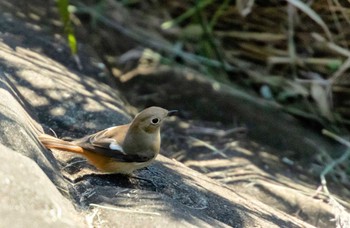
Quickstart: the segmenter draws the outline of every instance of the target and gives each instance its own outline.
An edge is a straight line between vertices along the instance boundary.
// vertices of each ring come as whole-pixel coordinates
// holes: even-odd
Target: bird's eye
[[[160,118],[153,118],[151,121],[152,124],[158,124],[160,120],[158,119]]]

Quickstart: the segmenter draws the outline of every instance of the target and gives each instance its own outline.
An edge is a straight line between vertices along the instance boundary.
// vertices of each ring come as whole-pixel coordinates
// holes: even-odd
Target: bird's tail
[[[49,149],[57,149],[66,151],[70,152],[79,153],[84,153],[84,152],[83,148],[74,144],[74,143],[62,140],[46,134],[42,134],[38,136],[39,139],[44,146]]]

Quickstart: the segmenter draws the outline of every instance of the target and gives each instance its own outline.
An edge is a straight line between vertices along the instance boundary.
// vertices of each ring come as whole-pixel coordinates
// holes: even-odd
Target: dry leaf
[[[324,86],[323,87],[320,83],[314,82],[312,83],[311,84],[311,89],[310,87],[311,92],[310,92],[312,97],[315,101],[321,113],[321,115],[329,120],[333,121],[333,117],[331,111],[331,107],[327,93],[327,92]]]
[[[244,17],[248,15],[251,11],[254,4],[255,0],[236,0],[236,6],[240,14]]]

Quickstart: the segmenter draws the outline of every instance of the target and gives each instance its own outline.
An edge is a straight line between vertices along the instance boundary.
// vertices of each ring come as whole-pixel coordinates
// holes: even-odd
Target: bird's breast
[[[152,163],[154,159],[152,159],[145,162],[127,162],[129,163],[123,162],[111,161],[111,162],[106,164],[103,169],[102,171],[109,173],[114,173],[129,174],[138,169],[140,169],[146,167]]]

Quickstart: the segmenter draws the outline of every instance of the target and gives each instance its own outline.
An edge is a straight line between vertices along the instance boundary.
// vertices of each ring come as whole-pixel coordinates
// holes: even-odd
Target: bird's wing
[[[128,162],[144,162],[149,160],[150,158],[142,156],[134,155],[129,155],[123,151],[122,144],[121,144],[124,140],[125,135],[120,135],[126,133],[125,129],[120,128],[118,127],[109,128],[91,135],[89,135],[81,139],[74,141],[74,143],[84,149],[94,153],[115,159],[119,161]],[[119,135],[117,134],[119,129]],[[124,125],[119,127],[124,127]],[[119,138],[119,143],[118,141]]]

